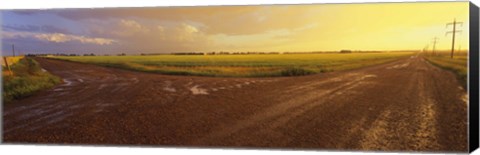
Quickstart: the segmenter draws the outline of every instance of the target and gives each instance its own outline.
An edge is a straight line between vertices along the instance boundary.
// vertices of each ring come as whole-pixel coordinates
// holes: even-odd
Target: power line
[[[450,25],[454,26],[453,27],[452,31],[447,31],[446,34],[447,35],[450,33],[452,33],[452,45],[451,54],[451,58],[453,58],[453,56],[455,45],[455,35],[457,32],[461,32],[460,30],[456,30],[456,26],[458,23],[461,27],[463,24],[463,22],[457,22],[455,18],[454,17],[454,21],[451,23],[447,23],[446,26],[447,27]]]

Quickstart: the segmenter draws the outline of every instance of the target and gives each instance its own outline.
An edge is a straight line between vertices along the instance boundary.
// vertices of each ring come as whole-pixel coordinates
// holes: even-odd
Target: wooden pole
[[[458,24],[462,25],[464,23],[462,22],[457,22],[455,18],[453,22],[454,23],[447,23],[447,25],[445,26],[449,27],[447,26],[452,25],[453,29],[454,30],[446,32],[446,36],[448,33],[452,33],[452,44],[451,53],[450,55],[453,60],[453,56],[455,48],[454,49],[455,45],[455,37],[457,32],[462,32],[458,30],[456,30],[456,25]]]
[[[451,58],[453,58],[454,50],[455,42],[455,38],[456,30],[455,32],[456,28],[456,20],[454,19],[453,25],[452,40],[452,45],[451,54]]]
[[[3,57],[5,64],[8,70],[11,74],[12,76],[13,74],[13,72],[12,72],[7,60],[7,57]]]

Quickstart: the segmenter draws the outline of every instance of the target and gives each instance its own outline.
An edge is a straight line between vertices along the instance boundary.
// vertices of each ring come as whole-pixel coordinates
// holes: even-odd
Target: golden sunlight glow
[[[434,36],[439,38],[436,50],[447,50],[451,48],[452,34],[445,35],[447,31],[451,31],[453,27],[445,25],[455,19],[464,25],[458,25],[457,30],[463,31],[456,36],[456,50],[461,46],[463,50],[468,49],[468,26],[469,2],[423,2],[421,3],[376,3],[342,4],[284,5],[230,6],[161,7],[145,8],[79,9],[56,11],[41,10],[30,14],[10,12],[4,17],[9,19],[3,26],[9,30],[3,37],[7,44],[13,44],[17,40],[27,39],[31,41],[37,41],[40,46],[31,50],[47,47],[51,49],[64,49],[75,48],[82,51],[107,51],[114,52],[120,49],[124,51],[153,53],[231,51],[290,52],[305,51],[374,50],[378,51],[389,50],[420,50],[427,46],[431,49]],[[30,27],[41,26],[42,22],[49,31],[35,31],[26,29]],[[53,21],[64,21],[63,25],[48,26]],[[43,17],[41,21],[36,20]]]
[[[453,27],[446,27],[446,23],[453,22],[454,18],[458,21],[463,22],[463,26],[458,26],[458,30],[463,30],[461,34],[457,35],[457,45],[468,48],[468,2],[437,2],[435,3],[406,3],[338,4],[278,6],[261,6],[267,13],[258,15],[258,20],[263,20],[265,25],[283,25],[287,28],[273,29],[260,33],[233,35],[218,34],[213,37],[218,46],[226,45],[223,50],[253,50],[276,51],[304,51],[327,50],[340,50],[344,49],[357,50],[419,50],[431,43],[434,37],[440,38],[436,49],[451,49],[451,35],[444,34]],[[268,20],[270,14],[283,14],[274,20]],[[246,23],[237,29],[248,28],[255,28],[255,26]]]

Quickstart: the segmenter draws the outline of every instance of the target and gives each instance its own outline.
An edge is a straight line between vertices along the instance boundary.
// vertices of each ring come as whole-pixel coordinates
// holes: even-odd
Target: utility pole
[[[13,57],[15,57],[15,51],[14,44],[12,44],[12,47]]]
[[[438,38],[436,37],[433,38],[433,42],[432,55],[435,56],[436,55],[435,51],[435,47],[438,40]]]
[[[457,32],[461,32],[460,30],[456,30],[456,25],[459,24],[460,24],[461,27],[463,24],[463,22],[457,22],[455,18],[454,21],[451,23],[447,23],[446,26],[447,27],[450,25],[452,25],[453,28],[452,31],[447,31],[446,34],[447,35],[450,33],[452,33],[452,42],[451,57],[453,59],[454,48],[455,44],[455,35]]]
[[[11,75],[12,73],[12,72],[7,60],[7,57],[3,56],[4,61],[5,65],[10,73]]]

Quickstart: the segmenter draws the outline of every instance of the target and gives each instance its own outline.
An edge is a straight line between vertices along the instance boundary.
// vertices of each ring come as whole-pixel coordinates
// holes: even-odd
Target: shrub
[[[292,68],[288,68],[281,71],[281,75],[284,76],[299,76],[313,74],[316,72],[309,70],[301,68],[294,67]]]
[[[41,70],[41,66],[34,60],[30,58],[23,58],[17,63],[12,66],[13,75],[3,75],[3,90],[2,95],[4,99],[4,102],[9,102],[13,100],[20,99],[31,95],[41,90],[50,88],[61,82],[61,79],[48,73]]]

